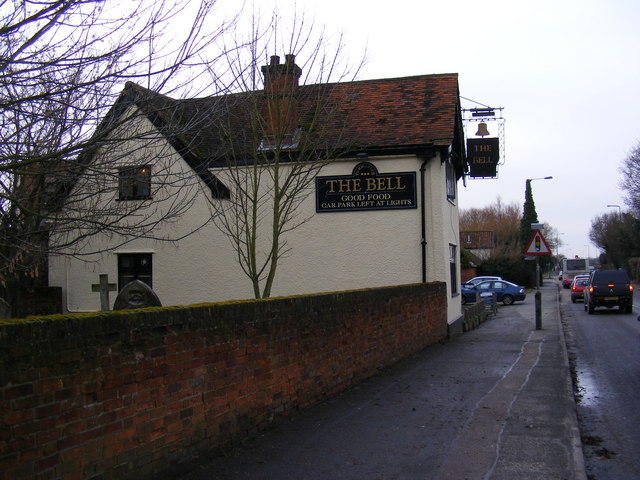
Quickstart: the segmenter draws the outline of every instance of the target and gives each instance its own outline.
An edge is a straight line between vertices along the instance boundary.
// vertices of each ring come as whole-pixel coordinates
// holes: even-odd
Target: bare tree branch
[[[212,164],[213,170],[232,191],[229,200],[212,202],[214,224],[229,238],[236,252],[238,263],[251,282],[256,298],[270,296],[280,259],[288,254],[286,234],[303,224],[309,219],[301,214],[300,206],[311,193],[314,180],[319,172],[348,142],[336,135],[336,128],[329,137],[325,131],[337,106],[331,103],[331,92],[337,83],[358,70],[358,66],[350,71],[342,65],[342,38],[330,44],[323,31],[316,32],[313,23],[296,13],[292,22],[283,22],[276,11],[268,20],[268,28],[260,27],[261,17],[258,11],[253,17],[249,39],[234,38],[237,44],[226,48],[226,58],[233,81],[222,86],[236,93],[225,98],[225,112],[217,126],[224,149]],[[285,64],[280,64],[274,52],[286,52]],[[297,85],[303,72],[305,85]],[[297,66],[298,58],[304,68]]]
[[[153,229],[158,223],[177,221],[191,206],[195,195],[211,178],[190,168],[176,176],[167,165],[175,154],[175,143],[191,125],[171,118],[180,114],[183,105],[155,92],[180,94],[216,84],[212,81],[204,85],[191,80],[216,70],[214,65],[221,58],[221,37],[232,32],[238,16],[226,19],[216,13],[216,0],[168,0],[125,2],[107,2],[100,0],[31,1],[7,0],[0,4],[0,169],[0,281],[5,284],[26,275],[30,278],[48,254],[87,254],[89,239],[98,232],[114,238],[112,248],[140,237],[173,242],[179,238],[158,238]],[[154,170],[148,199],[132,201],[119,199],[124,166],[136,167],[154,163]],[[157,128],[128,129],[128,125],[143,123],[150,113],[170,127],[159,133]],[[121,94],[125,80],[143,80],[149,89],[128,88]],[[147,143],[160,137],[164,147],[150,152]],[[175,185],[182,187],[179,193],[171,193]],[[151,101],[156,102],[153,111],[149,110]]]

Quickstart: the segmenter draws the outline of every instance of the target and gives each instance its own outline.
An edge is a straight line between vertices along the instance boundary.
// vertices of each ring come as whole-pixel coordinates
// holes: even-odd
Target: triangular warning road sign
[[[526,255],[551,255],[551,251],[545,239],[540,230],[535,230],[529,244],[524,253]]]

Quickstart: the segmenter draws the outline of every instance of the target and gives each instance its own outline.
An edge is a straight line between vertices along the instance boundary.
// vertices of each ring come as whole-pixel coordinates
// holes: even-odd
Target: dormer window
[[[302,131],[300,128],[297,128],[293,134],[287,134],[281,135],[282,137],[279,142],[272,136],[266,136],[262,139],[258,148],[261,151],[273,151],[277,149],[282,150],[292,150],[297,148],[299,143]]]
[[[143,166],[139,166],[119,168],[119,200],[135,200],[151,198],[151,167],[147,165]]]

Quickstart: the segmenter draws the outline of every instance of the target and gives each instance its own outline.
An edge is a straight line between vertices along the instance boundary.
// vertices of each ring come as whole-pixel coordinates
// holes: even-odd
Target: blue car
[[[475,302],[478,293],[489,292],[495,292],[497,296],[497,301],[501,302],[505,305],[510,305],[517,301],[524,301],[526,296],[525,288],[504,280],[486,280],[475,285],[469,284],[463,284],[461,288],[462,299],[462,303]]]

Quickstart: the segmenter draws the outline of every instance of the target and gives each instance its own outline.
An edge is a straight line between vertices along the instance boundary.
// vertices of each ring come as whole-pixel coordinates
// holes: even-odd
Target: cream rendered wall
[[[302,205],[298,215],[307,221],[287,235],[288,255],[280,260],[271,296],[321,292],[420,282],[422,278],[421,216],[420,170],[423,160],[411,155],[367,158],[368,162],[373,163],[380,173],[416,172],[417,209],[316,213],[315,188],[310,189],[310,195]],[[427,253],[427,281],[443,281],[448,283],[448,319],[451,324],[461,316],[461,301],[458,295],[451,295],[449,260],[449,244],[459,245],[458,213],[456,203],[446,199],[446,169],[437,155],[426,163],[425,181]],[[319,176],[351,175],[354,167],[363,159],[347,159],[332,162],[323,168]],[[459,284],[459,249],[457,259]]]
[[[274,287],[274,295],[283,295],[293,291],[297,293],[338,290],[421,282],[419,205],[417,209],[316,213],[315,188],[303,206],[301,215],[309,220],[290,235],[289,242],[292,249],[291,254],[281,261]],[[366,160],[375,165],[380,173],[405,172],[415,172],[419,163],[415,157],[366,158]],[[353,168],[363,160],[334,161],[322,169],[320,176],[351,175]],[[416,187],[419,191],[419,178],[416,178]]]
[[[90,249],[104,252],[79,258],[52,255],[50,259],[50,285],[63,287],[65,306],[69,311],[97,311],[100,307],[99,294],[91,291],[91,285],[97,283],[100,274],[108,274],[110,282],[117,283],[117,255],[121,253],[153,253],[153,288],[164,305],[187,304],[253,297],[251,285],[240,269],[230,242],[211,222],[199,229],[211,217],[210,192],[197,177],[184,175],[190,169],[181,157],[174,152],[171,156],[156,155],[163,165],[152,169],[186,181],[184,188],[194,199],[188,211],[171,223],[162,223],[154,229],[153,236],[163,240],[136,238],[125,245],[113,248],[121,239],[108,235],[97,235],[91,238]],[[271,296],[311,293],[420,282],[422,278],[421,250],[420,159],[412,156],[365,159],[375,165],[380,173],[416,172],[416,192],[418,205],[416,209],[372,211],[315,213],[315,186],[301,207],[300,217],[307,222],[286,235],[290,254],[280,260]],[[458,245],[457,207],[447,200],[445,170],[437,156],[428,161],[426,169],[427,257],[427,281],[449,281],[449,243]],[[361,159],[334,161],[322,169],[320,175],[349,175]],[[451,297],[449,285],[449,323],[459,318],[461,310],[459,297]],[[152,148],[163,149],[167,146],[160,142]],[[150,208],[147,213],[153,215],[158,213]],[[114,291],[110,299],[112,305],[116,295]],[[138,128],[153,128],[145,124]],[[163,195],[154,195],[154,199],[160,199]],[[168,240],[184,237],[178,241]]]
[[[247,298],[252,295],[248,283],[244,280],[230,244],[210,222],[211,212],[209,200],[211,192],[178,154],[163,139],[152,143],[146,142],[145,148],[123,145],[121,151],[139,152],[139,164],[152,163],[152,175],[155,180],[159,174],[168,179],[168,186],[163,184],[152,186],[153,201],[136,213],[146,218],[161,215],[169,208],[168,204],[182,202],[185,212],[170,221],[159,223],[149,234],[150,238],[127,239],[113,234],[94,234],[87,243],[78,245],[60,255],[51,255],[49,261],[49,285],[63,287],[63,307],[72,312],[97,311],[100,307],[100,295],[92,291],[91,284],[98,284],[99,274],[108,274],[110,283],[117,283],[117,255],[121,253],[153,253],[153,288],[164,305],[188,304],[233,298]],[[139,118],[138,131],[154,131],[153,126],[145,119]],[[112,193],[92,202],[97,205],[116,201]],[[114,160],[113,171],[117,171],[119,163],[135,164],[136,160],[128,159]],[[117,291],[110,294],[110,301],[113,306]],[[129,205],[140,205],[141,200],[131,200]],[[86,254],[93,251],[102,253]],[[106,155],[112,152],[101,152]]]
[[[427,191],[427,220],[427,233],[429,266],[427,281],[446,281],[448,297],[448,320],[450,324],[459,319],[462,314],[461,300],[459,295],[460,275],[459,217],[459,212],[457,206],[457,194],[454,200],[447,199],[446,186],[446,167],[439,157],[430,161],[428,165],[428,173],[427,177],[429,184]],[[450,278],[449,245],[456,245],[456,280],[459,291],[453,296]]]

